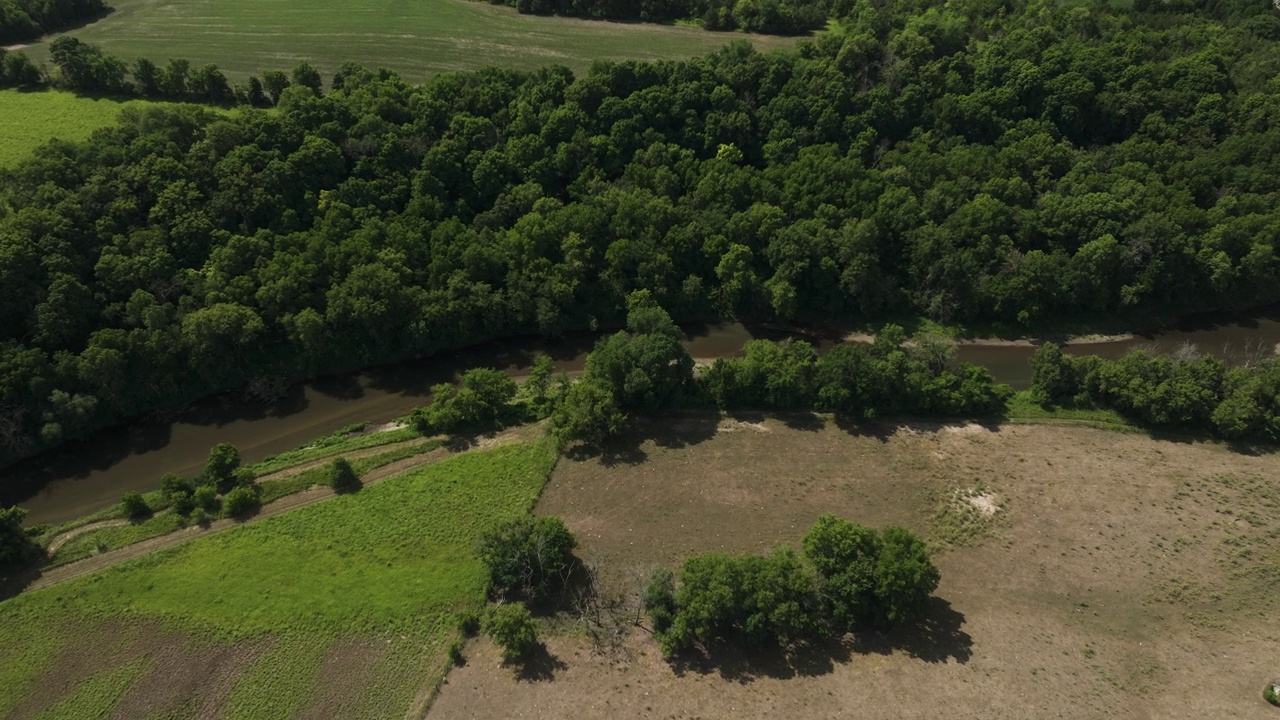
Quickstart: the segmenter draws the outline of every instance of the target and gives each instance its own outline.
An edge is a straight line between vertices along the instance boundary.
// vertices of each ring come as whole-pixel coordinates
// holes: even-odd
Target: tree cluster
[[[1230,440],[1280,443],[1280,358],[1272,358],[1253,364],[1228,368],[1222,360],[1190,351],[1167,357],[1138,349],[1114,361],[1090,355],[1069,356],[1051,342],[1040,347],[1032,359],[1032,398],[1046,406],[1108,408],[1142,425],[1213,433]]]
[[[726,641],[785,648],[818,638],[871,626],[881,627],[912,622],[920,616],[940,577],[921,540],[907,530],[889,527],[881,533],[833,516],[823,516],[810,530],[803,540],[803,557],[790,548],[780,548],[771,555],[733,557],[721,554],[699,555],[685,560],[677,584],[670,570],[656,571],[643,600],[666,655]]]
[[[17,507],[0,508],[0,575],[21,567],[30,561],[39,554],[40,548],[26,532],[22,525],[27,510]]]
[[[819,358],[805,341],[749,341],[741,358],[719,358],[701,375],[701,381],[720,409],[817,409],[853,419],[866,419],[884,415],[916,415],[952,417],[993,415],[1003,411],[1012,392],[1008,386],[995,383],[988,369],[964,363],[952,369],[950,345],[925,342],[908,343],[901,327],[890,325],[881,330],[873,344],[841,344]]]
[[[579,78],[565,68],[447,74],[415,88],[388,72],[346,67],[324,96],[305,86],[282,90],[276,110],[222,115],[191,107],[133,110],[85,143],[53,143],[0,179],[0,464],[144,413],[207,395],[453,349],[491,338],[623,325],[630,294],[643,289],[679,320],[727,317],[800,323],[813,320],[881,321],[905,313],[1034,333],[1049,323],[1157,316],[1278,301],[1280,172],[1271,160],[1280,142],[1280,98],[1270,84],[1280,68],[1270,6],[1217,5],[1186,13],[1038,2],[940,3],[899,0],[842,8],[841,30],[766,56],[741,43],[691,61],[600,63]],[[616,386],[576,391],[573,403],[605,411]],[[933,376],[965,403],[964,374]],[[92,61],[60,75],[97,77]],[[854,352],[845,368],[874,364]]]
[[[102,0],[0,0],[0,45],[10,45],[34,40],[43,35],[58,31],[102,16],[111,10]]]
[[[488,570],[491,596],[506,600],[521,600],[533,603],[545,602],[566,587],[577,564],[573,554],[578,542],[560,518],[552,516],[529,517],[524,516],[501,524],[483,534],[478,543],[478,555]]]
[[[190,479],[170,472],[161,478],[161,495],[175,514],[201,522],[220,515],[227,517],[241,517],[257,509],[260,505],[261,489],[251,471],[242,467],[238,449],[228,443],[222,443],[211,448],[203,474]]]

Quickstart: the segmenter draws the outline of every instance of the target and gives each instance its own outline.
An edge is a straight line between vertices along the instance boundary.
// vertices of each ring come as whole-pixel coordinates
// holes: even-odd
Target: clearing
[[[1276,677],[1274,629],[1279,609],[1280,455],[1237,455],[1218,443],[1169,441],[1081,427],[938,425],[883,426],[851,431],[809,418],[685,419],[642,426],[641,436],[600,456],[561,459],[535,511],[562,516],[581,541],[580,556],[598,566],[607,593],[631,598],[651,569],[703,551],[756,552],[798,540],[821,513],[834,513],[872,526],[901,525],[925,534],[936,548],[942,582],[928,618],[920,627],[888,634],[860,633],[804,657],[748,656],[727,652],[712,660],[667,664],[644,629],[630,629],[621,643],[603,650],[572,626],[553,632],[538,666],[518,677],[486,639],[469,644],[466,665],[451,671],[430,718],[767,718],[938,717],[940,707],[948,718],[1145,718],[1259,717],[1271,711],[1260,696],[1265,684]]]
[[[343,61],[355,61],[370,67],[388,67],[414,83],[443,72],[474,69],[494,65],[522,70],[555,63],[583,72],[597,59],[644,60],[685,58],[715,50],[735,39],[748,39],[761,50],[794,45],[795,38],[707,32],[693,27],[608,22],[521,15],[513,9],[472,0],[425,0],[409,3],[382,0],[357,4],[341,0],[272,0],[110,0],[116,11],[103,19],[69,33],[129,62],[143,56],[163,65],[170,58],[188,58],[194,67],[214,62],[236,82],[265,70],[290,70],[300,59],[310,61],[328,80]],[[24,50],[38,62],[47,61],[50,37]]]
[[[388,718],[420,715],[445,669],[445,648],[456,635],[455,614],[481,606],[488,578],[472,547],[476,535],[496,522],[528,512],[556,461],[554,443],[543,439],[461,454],[344,495],[141,557],[92,575],[23,594],[0,604],[0,716],[9,718],[162,717],[290,718]]]
[[[68,141],[85,141],[97,129],[115,124],[120,113],[126,106],[146,104],[150,101],[138,100],[126,101],[80,97],[60,91],[25,92],[14,90],[0,90],[0,136],[4,139],[0,146],[0,168],[13,166],[41,145],[55,138]]]

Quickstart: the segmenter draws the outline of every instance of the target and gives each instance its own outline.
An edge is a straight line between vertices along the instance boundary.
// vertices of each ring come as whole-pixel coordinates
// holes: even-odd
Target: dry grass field
[[[502,665],[489,641],[472,641],[465,666],[452,670],[428,717],[436,718],[934,718],[1250,718],[1275,714],[1260,696],[1265,683],[1280,675],[1275,645],[1279,593],[1280,455],[1242,456],[1219,444],[1177,442],[1085,428],[1040,426],[913,426],[848,432],[831,424],[758,418],[716,421],[692,418],[640,428],[647,439],[611,449],[605,456],[561,460],[535,511],[562,516],[580,539],[582,558],[598,565],[605,591],[626,596],[656,564],[673,566],[685,555],[713,550],[754,552],[798,540],[819,514],[833,513],[873,526],[900,524],[930,537],[943,578],[927,621],[913,630],[845,637],[814,655],[787,657],[731,655],[669,665],[643,628],[633,629],[620,646],[603,653],[571,624],[552,631],[538,666],[521,675]]]

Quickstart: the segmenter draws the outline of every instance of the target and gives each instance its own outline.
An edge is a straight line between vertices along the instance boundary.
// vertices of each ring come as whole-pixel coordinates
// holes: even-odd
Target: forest
[[[1280,134],[1280,14],[1267,3],[1140,3],[1132,9],[1013,1],[855,3],[840,14],[837,28],[789,51],[760,55],[741,42],[691,62],[602,62],[580,78],[563,68],[447,74],[413,87],[389,71],[347,66],[326,87],[311,73],[275,79],[275,109],[216,113],[196,105],[132,111],[84,144],[53,143],[0,178],[0,465],[147,412],[231,389],[270,399],[292,380],[510,336],[623,326],[628,295],[644,289],[677,320],[735,318],[801,325],[818,322],[879,323],[906,315],[1027,334],[1068,324],[1150,319],[1276,301]],[[93,48],[65,42],[66,55],[47,80],[66,87]],[[120,64],[116,92],[148,93],[145,70]],[[162,94],[174,68],[171,62],[150,79]]]
[[[0,46],[34,40],[45,34],[68,28],[108,13],[111,9],[101,0],[0,0]]]

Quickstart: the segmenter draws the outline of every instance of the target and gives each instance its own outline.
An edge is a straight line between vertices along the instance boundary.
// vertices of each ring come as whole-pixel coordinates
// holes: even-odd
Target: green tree
[[[223,499],[223,512],[226,517],[243,517],[257,509],[260,505],[260,491],[257,485],[239,485],[227,492]]]
[[[230,443],[221,443],[212,447],[205,464],[205,475],[219,490],[224,492],[235,484],[235,471],[240,467],[241,459],[238,449]]]
[[[330,464],[329,483],[336,493],[350,493],[361,489],[362,484],[350,462],[345,457],[338,457]]]
[[[804,553],[821,578],[821,591],[827,604],[828,614],[837,627],[848,630],[874,616],[877,606],[877,566],[882,550],[882,539],[876,531],[831,515],[823,515],[807,532],[802,541]]]
[[[152,514],[152,509],[140,493],[135,491],[123,493],[121,503],[127,517],[134,520],[142,519]]]
[[[927,602],[940,581],[940,574],[930,559],[924,542],[911,532],[901,528],[889,527],[882,532],[882,545],[876,566],[876,595],[880,619],[891,624],[902,624],[916,620],[926,607]]]
[[[314,94],[318,96],[322,91],[322,78],[319,72],[315,68],[305,61],[301,61],[293,70],[291,74],[291,81],[292,85],[311,89]]]
[[[488,569],[492,593],[499,598],[522,598],[532,602],[544,601],[563,588],[576,564],[573,554],[578,542],[559,517],[540,516],[536,518],[522,517],[501,524],[483,534],[478,543],[478,555]]]
[[[578,440],[595,446],[620,433],[627,417],[618,409],[613,392],[601,382],[584,379],[571,385],[552,412],[552,425],[554,434],[563,445]]]
[[[538,646],[539,642],[536,622],[526,607],[518,603],[503,603],[490,608],[483,619],[483,631],[501,648],[504,662],[515,662],[524,658]]]
[[[275,70],[264,71],[262,78],[262,85],[265,92],[272,105],[278,104],[283,91],[291,85],[288,77],[285,73]]]

